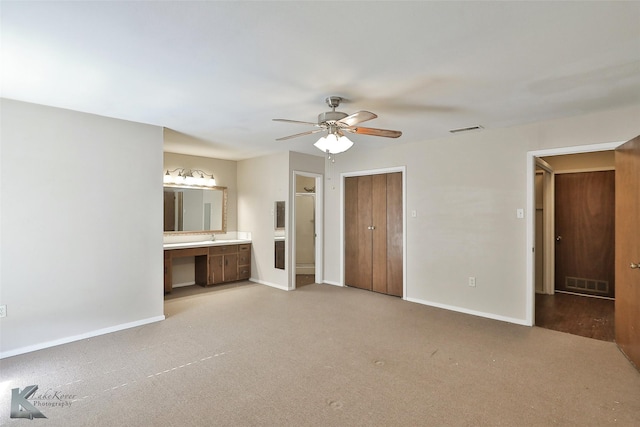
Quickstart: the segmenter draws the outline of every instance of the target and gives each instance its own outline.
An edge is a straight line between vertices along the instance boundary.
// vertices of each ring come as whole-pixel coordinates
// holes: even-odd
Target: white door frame
[[[553,295],[555,286],[555,174],[553,168],[546,162],[540,158],[535,157],[536,166],[544,171],[542,184],[543,188],[543,250],[543,276],[542,280],[543,286],[543,293]]]
[[[323,192],[323,175],[315,173],[293,170],[293,180],[291,200],[290,206],[292,218],[290,246],[291,256],[289,289],[296,289],[296,215],[295,208],[297,176],[302,176],[315,178],[315,221],[314,225],[315,229],[315,283],[323,283],[323,255],[324,251],[323,246],[323,238],[324,234],[323,229],[323,210],[324,212],[323,203],[324,199]]]
[[[526,249],[527,253],[526,264],[526,273],[527,277],[526,288],[526,316],[525,323],[531,326],[535,325],[535,213],[535,180],[536,158],[541,157],[559,155],[573,154],[613,150],[626,141],[615,142],[578,146],[573,146],[548,149],[527,152],[526,176],[527,212],[531,213],[527,215],[526,226]]]

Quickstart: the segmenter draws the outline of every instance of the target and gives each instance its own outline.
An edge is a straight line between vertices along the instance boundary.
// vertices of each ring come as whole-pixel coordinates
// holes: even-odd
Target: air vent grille
[[[463,128],[453,129],[448,132],[452,133],[458,133],[463,132],[476,131],[484,129],[483,126],[477,125],[476,126],[472,126]]]
[[[605,295],[609,293],[609,282],[607,281],[591,279],[580,278],[570,277],[565,277],[565,285],[568,290],[598,294],[602,294]]]

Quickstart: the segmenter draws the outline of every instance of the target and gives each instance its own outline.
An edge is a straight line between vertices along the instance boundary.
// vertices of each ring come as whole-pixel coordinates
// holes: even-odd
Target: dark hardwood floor
[[[615,337],[614,320],[614,300],[605,299],[562,293],[556,293],[552,295],[536,294],[535,322],[537,326],[549,329],[605,341],[614,341]]]

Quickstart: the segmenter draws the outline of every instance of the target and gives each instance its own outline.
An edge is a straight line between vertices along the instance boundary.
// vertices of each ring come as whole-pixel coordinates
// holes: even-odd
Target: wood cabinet
[[[237,251],[238,245],[229,245],[227,246],[219,246],[211,247],[209,250],[210,275],[209,282],[213,284],[217,284],[237,280],[238,273],[237,268]]]
[[[184,257],[194,257],[195,279],[196,284],[203,286],[211,285],[239,280],[249,279],[251,275],[251,243],[241,244],[208,246],[176,249],[165,249],[164,254],[164,293],[172,292],[172,259]]]
[[[403,261],[402,174],[398,172],[385,174],[351,177],[345,178],[345,285],[397,296],[402,296],[403,288]]]
[[[214,246],[209,249],[209,261],[210,265],[209,272],[209,283],[216,284],[239,280],[247,280],[250,276],[251,254],[250,250],[251,244],[242,244],[240,245]]]

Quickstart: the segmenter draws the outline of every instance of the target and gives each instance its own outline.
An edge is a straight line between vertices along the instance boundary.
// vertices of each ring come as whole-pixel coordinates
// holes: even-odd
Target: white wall
[[[284,152],[273,155],[238,161],[238,222],[239,228],[246,232],[250,232],[252,237],[252,266],[251,279],[260,283],[284,289],[289,289],[287,274],[290,267],[290,259],[286,260],[285,270],[274,268],[274,238],[275,228],[274,213],[276,201],[286,201],[285,214],[287,221],[286,234],[289,234],[288,220],[290,208],[289,199],[289,152]],[[284,249],[288,251],[289,243],[287,238]]]
[[[294,171],[321,173],[324,166],[324,158],[295,152],[287,152],[238,161],[238,225],[241,230],[250,232],[252,237],[252,281],[287,290],[294,288],[289,272],[292,267],[291,238],[292,234],[291,229],[292,224],[291,207],[294,202]],[[276,201],[285,201],[285,247],[286,257],[284,270],[274,268],[274,241],[275,229],[274,212]]]
[[[3,357],[163,319],[162,192],[162,128],[60,109],[1,99],[1,188],[0,303],[7,305],[8,316],[0,320],[1,337],[0,352]]]
[[[618,110],[544,122],[523,126],[462,134],[441,139],[374,149],[364,143],[356,142],[354,148],[336,157],[335,164],[327,163],[325,202],[325,281],[344,283],[340,270],[340,260],[343,239],[340,234],[341,204],[341,190],[340,173],[402,166],[406,166],[406,204],[408,213],[415,209],[418,217],[407,216],[407,295],[409,300],[518,323],[527,323],[527,282],[526,263],[532,249],[526,247],[526,220],[516,218],[516,209],[527,207],[526,181],[527,151],[628,140],[640,133],[640,106]],[[468,276],[476,276],[476,288],[468,286]]]

